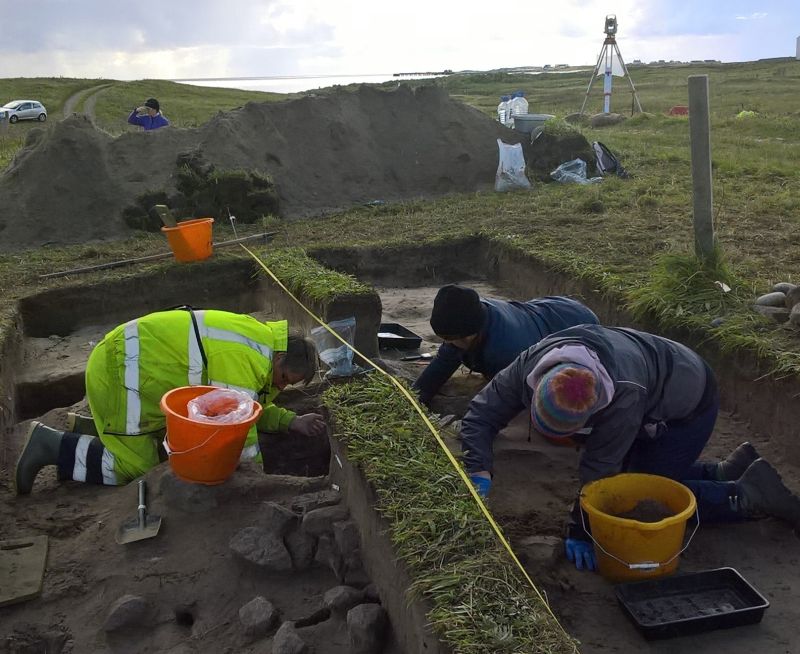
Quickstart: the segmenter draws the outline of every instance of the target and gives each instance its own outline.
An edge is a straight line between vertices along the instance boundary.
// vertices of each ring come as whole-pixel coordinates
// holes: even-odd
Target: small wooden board
[[[177,222],[169,208],[165,205],[155,205],[149,210],[158,216],[166,227],[177,227]]]
[[[0,541],[0,606],[21,602],[36,597],[41,593],[48,549],[48,538],[45,534],[26,538],[11,539]]]

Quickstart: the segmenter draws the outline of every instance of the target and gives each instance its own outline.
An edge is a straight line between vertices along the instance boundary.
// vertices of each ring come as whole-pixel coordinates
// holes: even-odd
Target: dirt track
[[[63,118],[66,119],[73,115],[79,103],[83,101],[84,107],[81,113],[93,121],[95,119],[94,108],[98,93],[113,84],[103,84],[79,91],[75,93],[66,100],[63,107]]]

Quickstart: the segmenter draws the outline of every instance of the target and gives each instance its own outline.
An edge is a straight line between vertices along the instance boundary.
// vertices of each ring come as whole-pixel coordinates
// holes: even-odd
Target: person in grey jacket
[[[486,497],[491,485],[493,439],[520,410],[528,409],[534,429],[554,440],[569,437],[583,441],[579,472],[581,484],[627,471],[660,475],[682,482],[694,492],[703,521],[730,522],[768,514],[796,524],[800,523],[800,500],[786,488],[776,470],[746,442],[722,462],[697,462],[714,428],[719,407],[717,385],[713,372],[699,355],[680,343],[639,331],[595,325],[582,325],[559,331],[526,350],[473,399],[460,429],[466,468],[479,493]],[[582,525],[577,501],[566,538],[566,554],[580,568],[595,569],[594,549]],[[589,430],[583,438],[576,432]]]

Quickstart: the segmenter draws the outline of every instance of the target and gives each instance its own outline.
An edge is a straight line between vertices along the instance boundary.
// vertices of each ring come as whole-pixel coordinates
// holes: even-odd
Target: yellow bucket
[[[683,544],[687,522],[697,511],[696,499],[689,488],[669,478],[654,475],[635,473],[625,473],[591,482],[583,487],[580,498],[581,509],[588,515],[599,571],[608,581],[621,582],[655,578],[672,574],[678,567],[679,555],[687,548],[699,525],[699,516],[694,530],[685,546]],[[633,511],[641,501],[656,501],[668,508],[674,514],[655,522],[645,522],[617,516]]]

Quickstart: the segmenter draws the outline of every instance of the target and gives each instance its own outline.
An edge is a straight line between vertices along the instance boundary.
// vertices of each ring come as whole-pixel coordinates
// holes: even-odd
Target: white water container
[[[504,126],[508,126],[510,113],[509,110],[509,96],[504,95],[500,97],[500,102],[497,108],[498,121]]]
[[[515,91],[510,102],[510,113],[512,118],[517,115],[528,113],[528,103],[524,96],[524,91],[519,90]]]

